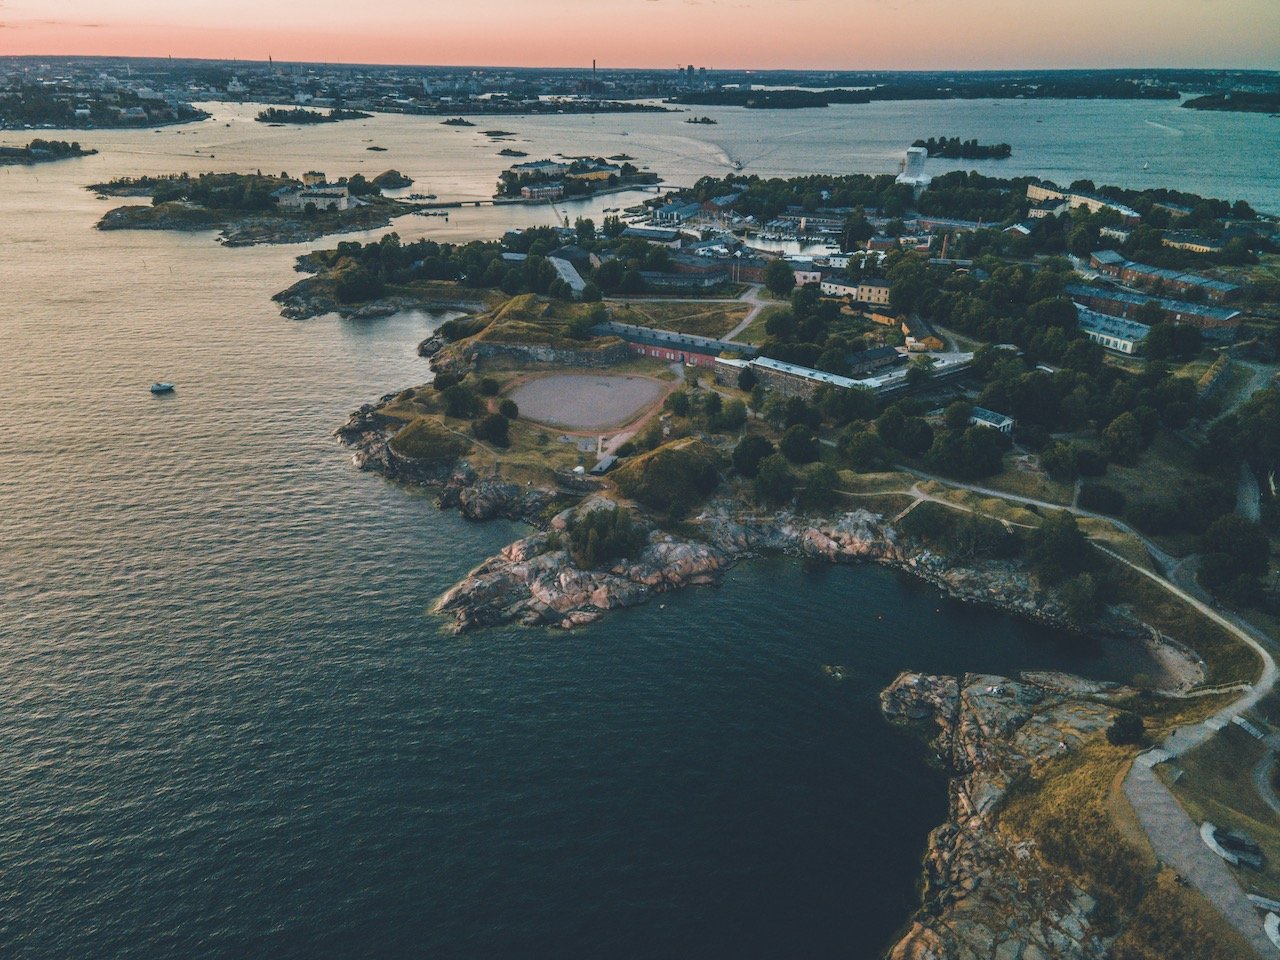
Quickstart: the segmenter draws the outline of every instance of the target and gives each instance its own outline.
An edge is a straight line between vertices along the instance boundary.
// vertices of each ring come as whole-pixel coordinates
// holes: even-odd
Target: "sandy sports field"
[[[662,382],[648,377],[585,372],[557,374],[532,379],[518,385],[507,395],[517,403],[523,418],[571,430],[588,431],[624,425],[640,416],[665,395],[666,387]]]

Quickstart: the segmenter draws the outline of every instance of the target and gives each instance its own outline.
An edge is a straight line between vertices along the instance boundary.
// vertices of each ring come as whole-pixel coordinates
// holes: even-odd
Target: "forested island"
[[[325,113],[301,108],[285,109],[287,108],[271,107],[258,113],[254,119],[259,122],[278,124],[310,125],[370,118],[372,114],[357,110],[334,108]]]
[[[151,197],[150,206],[127,205],[108,211],[97,224],[100,230],[135,229],[192,231],[219,230],[221,242],[229,246],[300,242],[336,233],[387,226],[393,219],[416,208],[411,204],[382,197],[381,188],[407,185],[413,181],[395,171],[387,171],[370,181],[358,174],[329,183],[320,175],[306,175],[309,182],[282,175],[221,173],[179,174],[163,177],[122,178],[87,187],[102,197]]]
[[[926,140],[922,139],[914,141],[913,146],[926,148],[929,158],[962,159],[1003,159],[1011,156],[1012,148],[1006,143],[987,145],[980,144],[976,139],[962,141],[959,137],[931,137]]]
[[[536,200],[591,196],[603,190],[615,190],[630,186],[648,185],[660,182],[657,174],[641,170],[628,160],[619,164],[603,158],[576,157],[571,159],[538,161],[514,165],[500,175],[495,196],[499,198],[522,198]]]
[[[1243,112],[1280,114],[1280,92],[1257,92],[1234,91],[1192,98],[1180,105],[1185,108],[1212,111]]]
[[[55,141],[48,141],[41,139],[35,139],[23,147],[0,147],[0,165],[31,165],[78,157],[94,155],[98,152],[93,149],[84,149],[79,142]]]

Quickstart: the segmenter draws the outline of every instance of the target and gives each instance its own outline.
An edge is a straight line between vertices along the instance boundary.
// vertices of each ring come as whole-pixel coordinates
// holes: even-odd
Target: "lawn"
[[[772,304],[762,308],[750,324],[735,338],[740,342],[756,345],[763,342],[767,335],[765,326],[769,318],[781,312],[789,311],[791,307],[787,304]]]
[[[1210,740],[1177,759],[1156,769],[1182,805],[1197,823],[1207,821],[1244,832],[1257,841],[1264,851],[1263,869],[1232,868],[1245,889],[1280,900],[1280,820],[1258,795],[1253,780],[1253,770],[1267,753],[1267,748],[1236,725],[1230,724]]]
[[[750,308],[749,304],[673,301],[660,303],[646,302],[636,302],[614,305],[611,312],[614,319],[623,322],[686,334],[717,338],[724,336],[746,317]]]

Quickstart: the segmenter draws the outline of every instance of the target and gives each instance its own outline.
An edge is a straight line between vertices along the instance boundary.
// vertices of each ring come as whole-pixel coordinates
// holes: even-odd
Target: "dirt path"
[[[731,341],[743,332],[758,315],[764,307],[770,305],[769,301],[761,300],[759,295],[761,288],[757,285],[751,285],[738,300],[751,304],[751,308],[744,319],[721,339]]]

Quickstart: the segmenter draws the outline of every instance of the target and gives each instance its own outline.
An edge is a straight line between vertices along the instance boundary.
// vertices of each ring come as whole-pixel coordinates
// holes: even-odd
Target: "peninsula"
[[[1238,512],[1238,478],[1280,468],[1280,390],[1252,378],[1239,394],[1222,393],[1244,336],[1271,337],[1280,288],[1239,283],[1275,259],[1275,225],[1243,204],[1181,194],[946,173],[918,195],[892,177],[712,178],[648,206],[649,224],[515,230],[497,243],[344,244],[299,262],[311,275],[277,297],[287,315],[404,307],[447,297],[482,301],[421,344],[435,377],[362,406],[338,431],[360,468],[437,491],[440,505],[474,519],[521,518],[536,530],[484,561],[435,602],[458,632],[504,623],[571,629],[685,586],[717,583],[734,564],[765,553],[896,567],[962,600],[997,607],[1095,641],[1146,648],[1159,668],[1126,684],[1098,684],[1050,673],[1019,677],[902,675],[883,695],[885,716],[931,728],[939,760],[955,773],[950,815],[929,839],[922,906],[890,956],[984,958],[997,940],[1014,956],[1155,958],[1194,941],[1199,959],[1226,960],[1262,934],[1247,901],[1161,865],[1180,855],[1143,833],[1151,803],[1197,808],[1211,790],[1216,819],[1272,842],[1280,833],[1252,818],[1253,761],[1235,768],[1230,793],[1206,751],[1243,750],[1227,732],[1193,750],[1175,730],[1213,731],[1271,687],[1275,666],[1255,640],[1196,596],[1262,616],[1271,550],[1269,528]],[[852,248],[804,263],[743,246],[723,225],[784,219],[828,223]],[[1219,234],[1248,224],[1233,258],[1176,247],[1188,228]],[[1160,781],[1141,752],[1158,743],[1185,754],[1186,777]],[[1260,875],[1236,874],[1248,890],[1268,897],[1280,878],[1270,866]],[[1179,272],[1140,263],[1163,250],[1185,259]],[[1170,301],[1173,283],[1196,289],[1199,301]],[[1247,299],[1251,319],[1225,305]]]
[[[67,159],[94,155],[98,152],[93,149],[84,149],[79,142],[53,141],[34,139],[24,147],[0,147],[0,166],[9,165],[32,165],[57,161]]]
[[[339,233],[387,226],[394,218],[417,209],[414,204],[382,197],[381,188],[405,186],[412,182],[395,171],[387,171],[370,181],[359,174],[330,183],[322,172],[308,172],[299,180],[283,175],[205,173],[195,176],[186,173],[163,177],[122,178],[87,187],[102,197],[150,197],[150,206],[126,205],[109,210],[98,223],[98,230],[138,229],[192,231],[219,230],[221,242],[229,246],[299,242]]]

